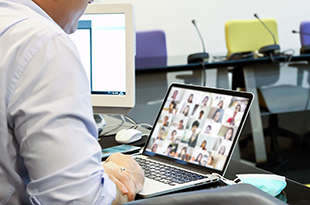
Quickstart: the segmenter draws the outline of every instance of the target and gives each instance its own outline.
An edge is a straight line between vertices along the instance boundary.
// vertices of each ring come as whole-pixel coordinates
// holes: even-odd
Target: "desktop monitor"
[[[88,76],[91,93],[91,100],[94,113],[103,114],[126,114],[135,106],[135,66],[134,68],[135,44],[134,13],[132,4],[93,4],[88,6],[85,12],[80,19],[78,23],[78,30],[70,36],[75,43],[79,51],[82,62]]]

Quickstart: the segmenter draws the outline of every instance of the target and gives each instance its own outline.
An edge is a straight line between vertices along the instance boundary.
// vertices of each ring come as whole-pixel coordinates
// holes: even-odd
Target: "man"
[[[168,121],[169,117],[167,116],[165,116],[163,122],[163,126],[169,126],[169,122]]]
[[[195,121],[192,123],[191,132],[192,132],[188,142],[188,146],[195,148],[194,147],[196,146],[198,137],[198,133],[196,133],[196,131],[199,126],[199,121],[195,120],[197,121]]]
[[[136,194],[142,187],[144,180],[144,173],[137,163],[129,156],[118,154],[110,156],[105,163],[101,165],[101,149],[97,141],[97,130],[93,117],[88,80],[75,46],[67,34],[73,33],[77,27],[78,20],[92,0],[0,0],[0,126],[0,204],[117,204],[133,200]]]
[[[181,118],[181,120],[179,122],[177,129],[182,130],[184,129],[183,121],[184,122]]]
[[[163,137],[165,133],[165,129],[166,128],[162,127],[161,128],[159,131],[158,135],[156,139],[159,140],[164,140]]]

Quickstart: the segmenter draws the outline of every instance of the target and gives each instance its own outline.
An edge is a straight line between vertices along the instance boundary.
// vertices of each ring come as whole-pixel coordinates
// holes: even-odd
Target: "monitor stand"
[[[95,114],[93,115],[97,126],[98,131],[98,135],[99,137],[101,133],[102,133],[104,125],[105,126],[106,126],[106,122],[104,118],[101,114]]]

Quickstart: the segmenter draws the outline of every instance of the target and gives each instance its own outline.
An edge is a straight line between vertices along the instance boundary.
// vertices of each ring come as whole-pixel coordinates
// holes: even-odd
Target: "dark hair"
[[[212,129],[211,125],[206,126],[211,128],[209,129]]]
[[[199,153],[194,161],[198,161],[199,156],[201,157],[200,161],[202,159],[203,155],[202,157],[202,153]]]
[[[223,103],[224,103],[223,100],[220,100],[218,104],[218,106],[221,102],[222,104],[223,107]],[[221,108],[222,108],[222,107],[221,107]]]
[[[154,151],[152,150],[156,147],[157,149],[158,145],[159,144],[154,143],[151,148],[152,153]]]
[[[216,113],[220,112],[221,114],[221,109],[217,109],[213,115],[212,119],[214,119],[214,118],[216,114]],[[220,119],[220,118],[216,121],[218,122]]]
[[[224,151],[223,155],[225,153],[226,147],[224,146],[222,146],[219,150],[218,154],[223,154],[221,152],[222,148]]]
[[[226,132],[224,136],[224,138],[225,140],[228,130],[232,130],[232,134],[228,140],[232,140],[233,135],[234,131],[235,130],[231,127],[229,127]]]
[[[176,132],[178,131],[174,130],[170,133],[172,134],[173,133],[178,133]]]
[[[237,104],[235,108],[238,107],[239,107],[239,111],[241,111],[241,105],[239,104]]]
[[[171,147],[172,148],[173,147],[172,144],[169,144],[167,148]]]
[[[189,100],[190,96],[192,98],[195,96],[192,94],[190,94],[188,98],[188,100]],[[189,102],[189,101],[188,101],[188,102]]]
[[[200,125],[198,121],[197,120],[193,122],[192,127],[194,126],[199,127],[199,125]]]
[[[169,109],[171,104],[173,104],[173,108],[177,107],[176,106],[176,102],[175,101],[171,101],[171,102],[169,106]]]
[[[189,111],[189,105],[188,105],[184,108],[183,112],[184,116],[187,116]],[[187,107],[188,109],[185,114],[184,112]]]
[[[209,99],[209,97],[207,96],[205,96],[202,101],[206,100],[204,99]]]

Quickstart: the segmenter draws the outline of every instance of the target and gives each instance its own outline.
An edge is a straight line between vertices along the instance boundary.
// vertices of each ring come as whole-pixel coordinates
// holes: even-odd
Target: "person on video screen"
[[[161,140],[163,140],[163,137],[165,133],[165,129],[166,128],[162,127],[161,128],[159,131],[158,135],[156,139]]]
[[[234,130],[231,126],[230,129],[229,127],[224,136],[225,141],[226,140],[230,140],[230,142],[233,138]]]
[[[189,96],[187,101],[188,103],[192,103],[193,101],[194,95],[193,94],[189,94],[191,95]]]
[[[182,114],[186,117],[187,115],[188,117],[189,112],[189,108],[190,108],[188,104],[183,110]]]
[[[196,119],[196,121],[194,121],[191,128],[191,132],[192,132],[188,142],[189,147],[195,147],[197,143],[198,135],[198,133],[196,133],[198,126],[199,128],[199,123]]]
[[[183,147],[180,152],[178,156],[180,158],[184,161],[186,161],[187,157],[186,154],[187,156],[187,147]]]
[[[205,106],[207,105],[209,98],[208,96],[205,96],[202,101],[202,105]]]
[[[214,114],[212,118],[214,121],[215,122],[220,122],[222,112],[221,109],[217,109]]]
[[[206,148],[207,142],[205,139],[201,144],[200,147],[202,150],[208,150]]]
[[[174,102],[178,94],[178,90],[176,90],[173,92],[172,99]]]
[[[227,123],[229,123],[231,125],[235,125],[235,118],[237,114],[237,113],[241,111],[241,105],[239,104],[237,104],[234,110],[233,115],[232,117],[228,118]]]

